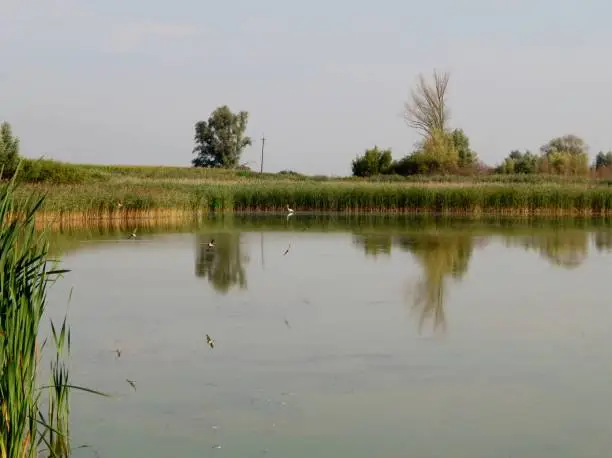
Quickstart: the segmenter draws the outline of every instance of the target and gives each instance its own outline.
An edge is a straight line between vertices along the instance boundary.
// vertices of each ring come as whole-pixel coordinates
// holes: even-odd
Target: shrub
[[[22,168],[17,178],[19,181],[36,183],[41,182],[45,182],[55,184],[78,184],[92,178],[103,179],[103,174],[96,174],[84,167],[60,162],[52,160],[42,159],[35,160],[29,159],[24,159],[22,163]]]
[[[352,170],[353,176],[366,177],[387,173],[392,162],[391,149],[381,150],[376,146],[366,151],[362,156],[358,156],[352,163]]]

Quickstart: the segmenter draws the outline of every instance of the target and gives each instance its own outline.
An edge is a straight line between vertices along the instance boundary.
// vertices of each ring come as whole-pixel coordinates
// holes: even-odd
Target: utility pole
[[[263,173],[264,152],[265,141],[266,139],[264,135],[262,135],[262,141],[261,158],[260,169],[260,173]]]

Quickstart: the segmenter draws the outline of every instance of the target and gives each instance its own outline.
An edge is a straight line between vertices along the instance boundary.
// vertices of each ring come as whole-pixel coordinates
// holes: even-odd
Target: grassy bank
[[[361,183],[375,182],[394,183],[457,183],[470,184],[479,183],[568,185],[575,184],[595,186],[612,184],[612,180],[587,176],[565,176],[545,174],[495,174],[480,172],[469,175],[415,175],[411,176],[383,175],[365,178],[346,176],[306,175],[291,171],[284,171],[277,173],[261,173],[248,169],[213,169],[171,166],[138,166],[116,165],[74,164],[51,160],[33,159],[24,159],[20,175],[20,181],[32,183],[69,184],[118,183],[166,182],[175,183],[235,183],[258,182],[338,182]]]
[[[153,217],[168,214],[188,216],[200,213],[217,212],[284,212],[287,204],[298,212],[341,212],[438,213],[460,215],[482,214],[486,215],[561,216],[572,215],[595,216],[612,214],[612,188],[597,186],[582,186],[484,184],[466,186],[446,184],[436,186],[398,183],[270,182],[195,184],[150,181],[146,183],[97,183],[77,185],[24,184],[18,190],[18,197],[25,197],[32,191],[44,192],[47,196],[42,207],[45,213],[89,219]]]

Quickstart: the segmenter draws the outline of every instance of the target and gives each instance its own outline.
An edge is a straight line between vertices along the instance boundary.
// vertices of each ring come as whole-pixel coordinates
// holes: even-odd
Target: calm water
[[[210,220],[191,227],[139,228],[138,240],[126,240],[127,230],[66,231],[54,235],[54,249],[64,253],[63,266],[73,270],[50,291],[52,315],[58,317],[65,312],[70,288],[74,288],[69,308],[73,351],[72,382],[113,394],[112,400],[74,392],[72,410],[74,445],[91,444],[101,457],[138,456],[285,457],[466,457],[609,457],[612,446],[612,305],[610,301],[612,230],[609,224],[523,223],[519,224],[377,218],[345,219],[296,215],[288,221],[282,216]],[[217,341],[214,350],[206,345],[207,332]],[[217,248],[209,253],[205,243],[214,237]],[[91,450],[78,450],[74,456],[96,456]],[[135,380],[134,391],[125,379]]]

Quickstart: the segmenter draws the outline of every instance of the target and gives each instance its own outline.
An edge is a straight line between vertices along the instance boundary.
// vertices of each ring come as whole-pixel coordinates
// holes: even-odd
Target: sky
[[[226,104],[234,111],[249,111],[248,133],[254,144],[246,149],[241,160],[259,171],[262,134],[265,138],[264,171],[293,170],[308,174],[349,175],[351,161],[373,145],[391,149],[396,160],[411,151],[419,137],[402,119],[403,106],[421,73],[430,78],[434,69],[451,72],[448,93],[452,127],[463,128],[479,158],[491,165],[498,163],[513,149],[537,149],[551,138],[567,134],[582,136],[589,145],[592,158],[600,150],[612,149],[612,61],[610,57],[612,3],[601,0],[438,0],[430,3],[407,0],[312,0],[303,3],[284,0],[234,0],[223,3],[206,0],[2,0],[0,12],[0,121],[9,121],[21,142],[23,155],[82,163],[164,165],[189,165],[192,159],[194,124],[208,117],[216,107]]]

